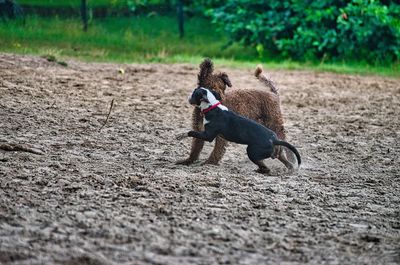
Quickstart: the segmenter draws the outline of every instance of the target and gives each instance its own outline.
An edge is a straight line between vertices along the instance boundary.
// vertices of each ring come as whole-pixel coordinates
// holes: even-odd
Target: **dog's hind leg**
[[[264,174],[268,174],[268,175],[270,174],[270,170],[265,164],[262,160],[258,160],[260,161],[252,161],[259,167],[256,171],[256,172]]]
[[[278,155],[278,159],[287,167],[289,171],[293,171],[294,169],[294,168],[293,164],[289,161],[288,160],[286,156],[287,152],[285,152],[285,148],[280,148]]]
[[[293,152],[292,152],[288,149],[286,147],[282,147],[281,150],[282,150],[281,152],[285,154],[285,158],[293,165],[295,165],[297,161],[296,158],[296,157]]]
[[[264,164],[263,159],[270,157],[273,153],[273,149],[271,146],[270,150],[264,150],[265,148],[257,146],[248,146],[247,149],[247,153],[250,160],[258,166],[258,168],[256,172],[264,174],[270,174],[270,169]]]
[[[218,165],[218,164],[222,158],[226,151],[226,148],[228,144],[228,142],[222,138],[223,137],[218,136],[215,141],[214,149],[213,150],[209,157],[203,164],[209,164]]]
[[[294,166],[292,165],[295,164],[297,160],[293,152],[292,152],[288,149],[284,147],[281,147],[275,146],[278,152],[276,153],[278,158],[281,162],[285,164],[285,165],[289,170],[293,170]],[[286,130],[285,130],[283,125],[276,127],[276,133],[279,139],[285,141],[286,139]]]
[[[294,168],[293,164],[295,164],[297,160],[296,159],[295,155],[291,151],[286,148],[282,146],[275,146],[274,157],[279,159],[289,170],[293,170]],[[266,126],[275,132],[280,140],[286,140],[286,131],[284,128],[283,124],[283,120],[280,120],[281,125],[278,126],[276,125],[270,127]],[[266,122],[263,123],[266,124]]]

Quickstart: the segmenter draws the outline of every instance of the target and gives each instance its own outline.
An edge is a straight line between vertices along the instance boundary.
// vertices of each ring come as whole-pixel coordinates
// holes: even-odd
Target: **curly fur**
[[[232,85],[227,74],[223,72],[217,74],[213,74],[214,69],[212,61],[209,59],[205,59],[200,65],[200,72],[198,76],[198,86],[204,87],[206,88],[210,88],[219,93],[223,99],[227,85],[229,87],[233,86]]]
[[[257,67],[255,74],[257,78],[269,87],[271,91],[264,91],[252,89],[251,90],[239,89],[230,91],[225,94],[226,86],[231,87],[232,85],[227,74],[223,73],[213,74],[214,68],[211,59],[205,59],[200,65],[200,72],[198,76],[198,85],[207,88],[212,89],[220,94],[222,99],[223,104],[233,111],[260,123],[274,131],[281,140],[286,140],[286,135],[284,127],[284,123],[280,107],[280,100],[275,86],[268,85],[266,76],[264,75],[261,67]],[[222,158],[226,150],[227,142],[223,139],[217,136],[213,151],[205,163],[210,164],[218,164]],[[190,164],[197,160],[205,142],[198,139],[193,139],[189,158],[177,162],[180,164]],[[192,129],[199,131],[203,128],[203,118],[199,109],[195,107],[192,117]],[[277,148],[277,156],[288,168],[293,169],[292,165],[286,158],[283,149]]]

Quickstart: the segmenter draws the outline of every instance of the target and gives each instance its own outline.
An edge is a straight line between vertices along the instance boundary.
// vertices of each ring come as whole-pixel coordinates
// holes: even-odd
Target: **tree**
[[[83,23],[83,30],[86,32],[88,28],[88,15],[87,0],[81,0],[81,15]]]

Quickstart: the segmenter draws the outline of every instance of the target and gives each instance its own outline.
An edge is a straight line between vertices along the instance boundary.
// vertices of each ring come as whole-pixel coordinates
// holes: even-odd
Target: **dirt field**
[[[300,71],[271,71],[271,76],[279,86],[289,141],[298,147],[304,162],[298,173],[289,174],[279,161],[267,160],[273,174],[269,176],[255,173],[256,168],[248,159],[243,146],[231,145],[220,166],[201,166],[200,162],[192,166],[178,166],[173,162],[188,155],[191,140],[176,141],[174,136],[190,128],[191,107],[187,103],[187,97],[196,84],[198,67],[190,65],[133,64],[129,65],[86,63],[68,61],[68,68],[38,57],[0,54],[0,144],[28,144],[45,154],[41,155],[24,152],[0,151],[0,264],[299,264],[400,264],[400,80],[373,76],[356,76]],[[220,69],[216,64],[217,69],[229,73],[234,88],[264,88],[253,76],[250,70]],[[108,124],[101,130],[113,98],[114,106]],[[201,161],[210,153],[212,144],[207,144]],[[126,73],[118,73],[121,67]]]

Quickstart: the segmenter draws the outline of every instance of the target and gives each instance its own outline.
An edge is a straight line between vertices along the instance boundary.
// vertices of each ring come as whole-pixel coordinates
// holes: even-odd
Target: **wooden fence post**
[[[178,23],[179,33],[179,37],[182,38],[184,37],[184,17],[183,6],[183,2],[182,0],[178,0],[177,3],[177,13]]]

